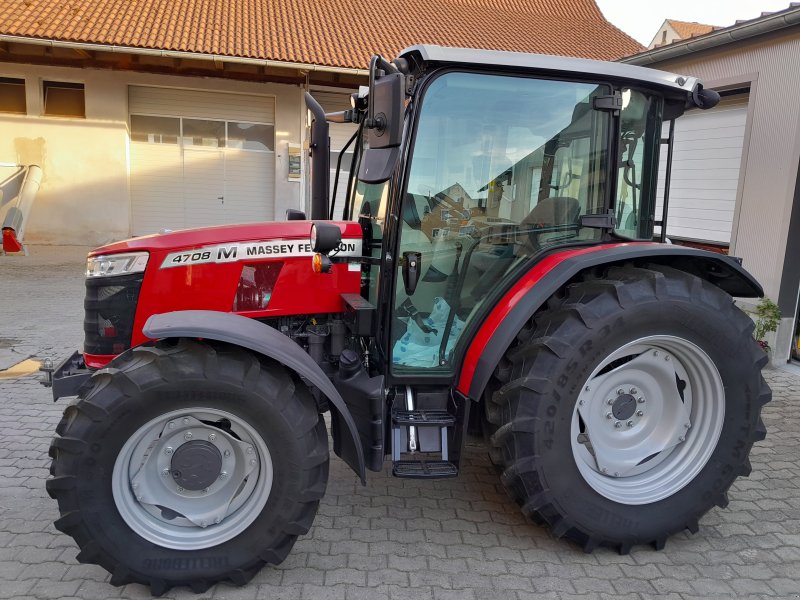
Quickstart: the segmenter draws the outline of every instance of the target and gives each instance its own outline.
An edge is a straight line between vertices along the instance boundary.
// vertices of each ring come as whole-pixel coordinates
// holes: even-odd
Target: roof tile
[[[0,33],[37,38],[195,52],[342,67],[365,68],[373,52],[393,56],[409,44],[426,43],[564,55],[611,60],[643,49],[637,42],[606,21],[593,0],[406,0],[401,9],[391,0],[266,0],[56,0],[1,0],[0,5]]]

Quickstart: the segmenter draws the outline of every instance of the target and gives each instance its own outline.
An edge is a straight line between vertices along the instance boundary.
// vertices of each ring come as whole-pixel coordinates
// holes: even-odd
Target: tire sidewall
[[[648,540],[683,529],[690,520],[706,512],[729,487],[746,457],[749,448],[744,442],[758,417],[752,405],[757,383],[752,381],[753,365],[748,361],[751,354],[738,330],[731,326],[730,311],[720,311],[717,305],[652,297],[637,297],[635,306],[610,312],[583,329],[583,334],[570,341],[575,351],[557,361],[550,375],[551,393],[544,395],[536,405],[539,423],[535,436],[516,438],[519,445],[533,444],[533,448],[517,448],[517,455],[531,453],[540,457],[538,475],[559,506],[559,513],[567,515],[582,530],[596,532],[605,539],[623,539]],[[578,469],[572,448],[571,429],[577,396],[593,372],[604,359],[623,346],[638,339],[656,335],[670,335],[688,340],[706,352],[718,369],[725,389],[725,417],[718,442],[705,466],[687,485],[670,496],[654,503],[639,505],[622,504],[606,498],[588,484]]]
[[[176,582],[199,579],[216,580],[237,569],[252,568],[252,563],[263,549],[273,547],[285,538],[282,528],[303,490],[304,481],[296,464],[298,456],[305,456],[309,449],[293,433],[295,424],[287,421],[272,399],[223,381],[192,381],[182,380],[178,383],[165,382],[145,390],[136,402],[120,402],[105,421],[93,424],[83,438],[89,446],[87,455],[79,466],[77,474],[78,495],[81,513],[94,516],[87,523],[93,538],[122,564],[145,577],[155,577]],[[261,436],[271,455],[273,470],[273,480],[267,501],[260,513],[245,530],[233,538],[216,546],[195,550],[176,550],[162,547],[143,538],[126,523],[117,510],[111,484],[115,463],[124,444],[145,424],[170,412],[190,408],[213,408],[225,411],[247,423]],[[95,402],[102,402],[102,398],[95,397]]]

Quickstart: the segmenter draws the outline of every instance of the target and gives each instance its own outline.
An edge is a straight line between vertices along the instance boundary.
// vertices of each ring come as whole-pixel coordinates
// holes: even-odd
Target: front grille
[[[85,335],[84,352],[88,354],[103,355],[117,355],[130,347],[137,304],[144,273],[106,277],[86,278],[86,286],[84,328]]]

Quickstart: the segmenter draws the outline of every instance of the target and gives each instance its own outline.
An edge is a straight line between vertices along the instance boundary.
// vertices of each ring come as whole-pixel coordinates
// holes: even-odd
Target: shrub
[[[765,351],[769,349],[769,344],[765,341],[766,334],[776,331],[781,319],[781,313],[779,307],[773,301],[766,297],[763,297],[757,306],[755,312],[755,324],[754,337]]]

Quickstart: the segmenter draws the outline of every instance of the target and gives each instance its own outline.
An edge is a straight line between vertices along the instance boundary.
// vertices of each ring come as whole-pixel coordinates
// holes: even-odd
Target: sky
[[[721,26],[730,26],[737,20],[751,19],[760,16],[761,12],[772,12],[788,8],[791,0],[595,0],[606,19],[644,45],[648,45],[665,19],[672,19]]]

